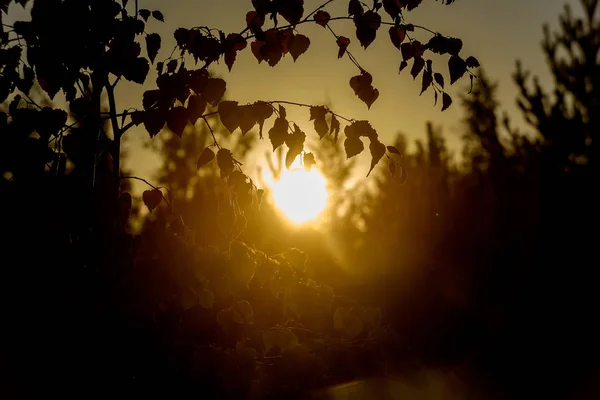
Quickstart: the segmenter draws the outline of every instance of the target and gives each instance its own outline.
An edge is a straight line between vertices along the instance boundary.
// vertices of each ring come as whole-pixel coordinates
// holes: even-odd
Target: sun
[[[288,219],[295,223],[303,223],[311,221],[317,218],[323,211],[326,207],[328,198],[327,185],[326,180],[320,172],[314,167],[308,171],[294,163],[289,170],[284,168],[282,171],[278,180],[273,180],[272,177],[267,177],[267,182],[271,188],[273,200],[275,204]]]

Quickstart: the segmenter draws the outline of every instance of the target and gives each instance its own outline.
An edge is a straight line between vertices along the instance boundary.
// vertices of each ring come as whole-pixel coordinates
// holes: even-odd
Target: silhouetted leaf
[[[394,146],[387,146],[387,151],[392,154],[401,155],[400,151]]]
[[[367,177],[369,176],[371,172],[385,154],[386,146],[378,140],[372,138],[369,149],[372,157],[371,165]]]
[[[304,145],[306,134],[294,123],[294,132],[286,136],[285,142],[289,149],[285,159],[286,167],[289,169],[297,156],[301,154],[304,149]]]
[[[334,142],[337,143],[339,133],[340,129],[340,124],[338,120],[335,115],[331,114],[331,123],[329,132],[330,136],[333,132],[334,136]]]
[[[198,169],[212,161],[215,157],[214,152],[208,147],[206,147],[201,154],[197,161],[197,165],[196,165]]]
[[[298,23],[301,19],[304,12],[304,8],[303,6],[304,0],[275,0],[273,3],[274,10],[284,18],[289,24],[294,25]]]
[[[189,117],[188,112],[186,108],[182,106],[178,106],[173,108],[174,109],[169,110],[167,117],[167,127],[180,138],[188,122]]]
[[[299,34],[298,35],[294,35],[290,46],[289,51],[295,62],[299,56],[306,52],[310,45],[310,41],[308,37],[303,35]]]
[[[465,61],[467,66],[471,68],[475,68],[480,67],[480,63],[479,62],[475,57],[471,56],[469,56]]]
[[[310,108],[310,121],[314,120],[314,127],[320,138],[322,138],[327,135],[329,128],[327,124],[326,119],[327,109],[322,106],[314,106]]]
[[[203,91],[202,95],[206,101],[214,107],[218,105],[225,93],[226,89],[226,83],[223,79],[219,78],[209,78]]]
[[[137,57],[135,60],[128,64],[126,69],[123,72],[123,76],[128,80],[139,84],[143,84],[150,69],[148,60],[143,57]]]
[[[443,90],[444,86],[444,79],[441,73],[435,73],[434,76],[435,81]]]
[[[406,36],[406,32],[404,28],[400,26],[397,27],[393,26],[389,28],[389,33],[390,39],[392,43],[396,48],[400,49],[400,47]]]
[[[320,10],[315,14],[314,18],[315,22],[320,25],[324,27],[327,25],[331,17],[329,13],[323,10]]]
[[[153,33],[146,36],[146,46],[148,55],[148,59],[149,57],[151,63],[153,63],[156,57],[161,46],[161,37],[157,33]]]
[[[279,117],[275,119],[274,125],[269,131],[269,137],[273,147],[273,151],[274,151],[285,142],[288,135],[288,122],[285,116],[285,110],[281,105],[280,108]]]
[[[151,190],[147,190],[143,192],[142,197],[143,202],[150,211],[151,212],[159,206],[163,198],[161,191],[157,189],[153,189]]]
[[[342,36],[339,36],[336,41],[337,44],[339,48],[338,53],[338,59],[343,57],[349,44],[350,44],[350,39],[346,37]]]
[[[224,178],[228,177],[234,169],[234,163],[232,154],[230,150],[222,148],[217,152],[217,162],[219,167],[221,171],[221,177]]]
[[[467,69],[467,65],[459,56],[453,56],[449,58],[448,64],[450,76],[450,84],[452,85],[466,73]]]
[[[157,10],[153,10],[155,11],[152,11],[152,17],[161,22],[164,22],[164,17],[161,11]]]
[[[349,159],[360,153],[364,150],[364,145],[360,139],[361,138],[355,137],[347,137],[344,142],[344,146],[347,157],[347,159]]]
[[[167,73],[174,73],[177,67],[178,63],[179,62],[175,59],[171,60],[167,63]]]
[[[427,90],[431,85],[433,81],[433,76],[431,68],[429,67],[424,71],[422,79],[422,86],[420,94],[421,94]],[[431,63],[430,59],[429,61],[428,59],[428,63]]]
[[[414,57],[416,53],[413,45],[411,41],[406,43],[402,43],[400,48],[402,55],[404,61],[407,61]]]
[[[354,18],[356,29],[356,34],[357,38],[361,44],[365,49],[374,41],[376,37],[376,33],[379,28],[381,24],[381,19],[380,15],[371,10],[365,12],[362,16]]]
[[[232,133],[239,127],[239,123],[238,102],[234,101],[230,101],[226,100],[221,102],[218,109],[220,119],[224,126]]]
[[[30,90],[33,85],[35,76],[34,70],[25,64],[23,67],[23,78],[18,80],[17,85],[18,89],[24,93],[24,94],[28,94]]]
[[[400,64],[399,71],[400,74],[408,65],[407,61],[403,60]]]
[[[263,128],[265,120],[271,117],[273,113],[273,109],[271,105],[267,103],[262,101],[257,101],[252,107],[252,111],[254,115],[254,118],[259,125],[259,136],[262,140],[263,134]]]
[[[191,95],[188,100],[188,104],[187,108],[188,112],[188,117],[191,124],[194,125],[200,117],[204,114],[207,104],[203,97],[196,95]]]
[[[153,111],[144,113],[144,125],[150,136],[153,137],[161,131],[166,123],[167,115],[166,111],[162,109],[158,109]]]
[[[411,69],[411,74],[413,77],[414,80],[423,69],[425,65],[425,60],[421,57],[415,57],[414,60],[413,65]]]
[[[236,33],[232,33],[227,36],[225,43],[225,54],[224,56],[226,65],[227,65],[230,72],[231,70],[236,58],[237,52],[243,50],[247,46],[247,42],[245,38],[240,35]]]
[[[313,154],[311,153],[305,153],[303,157],[303,161],[305,170],[310,171],[310,170],[315,163],[315,158]]]
[[[151,11],[147,9],[140,9],[138,12],[139,15],[147,22],[147,21],[151,14]]]
[[[452,99],[448,94],[444,92],[442,95],[442,102],[443,106],[442,107],[442,111],[444,111],[449,108],[452,103]]]
[[[363,71],[360,75],[355,76],[350,79],[350,85],[351,87],[362,102],[363,101],[369,108],[378,97],[379,95],[379,91],[372,86],[372,77],[367,71]]]

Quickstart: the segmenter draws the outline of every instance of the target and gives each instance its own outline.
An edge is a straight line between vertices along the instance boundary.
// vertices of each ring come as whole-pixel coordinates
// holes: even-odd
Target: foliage
[[[338,43],[338,58],[346,58],[358,68],[358,75],[350,77],[350,87],[369,108],[379,96],[371,75],[362,68],[350,50],[350,39],[336,35],[331,22],[340,20],[355,24],[357,40],[365,50],[375,39],[382,24],[390,27],[390,40],[401,52],[405,63],[412,60],[411,75],[423,77],[422,92],[432,87],[436,97],[442,93],[444,110],[449,104],[442,80],[425,54],[449,54],[449,80],[452,84],[479,64],[473,57],[460,57],[462,42],[406,22],[403,14],[417,7],[421,1],[374,1],[370,8],[355,0],[348,1],[348,16],[331,17],[326,10],[330,0],[308,13],[302,0],[253,1],[240,33],[228,33],[207,27],[179,28],[173,33],[177,44],[168,58],[158,61],[163,41],[159,34],[146,29],[166,19],[161,11],[138,8],[138,1],[88,0],[34,0],[31,6],[31,20],[0,25],[0,103],[8,102],[8,109],[0,113],[0,133],[2,140],[2,206],[10,211],[2,228],[11,233],[6,245],[13,250],[32,242],[37,251],[22,251],[23,264],[31,268],[11,268],[8,281],[15,283],[7,298],[11,298],[30,280],[22,309],[46,304],[53,309],[52,315],[45,313],[35,322],[61,328],[45,337],[54,344],[33,355],[33,349],[16,346],[15,366],[27,359],[54,359],[59,355],[66,365],[84,365],[91,369],[62,367],[47,376],[50,380],[64,371],[73,381],[91,384],[108,369],[112,383],[133,379],[150,384],[158,377],[219,397],[286,396],[385,369],[389,361],[382,350],[396,351],[393,331],[383,326],[379,309],[336,296],[334,289],[313,279],[304,254],[293,249],[279,256],[269,256],[237,240],[252,209],[258,206],[264,193],[242,171],[241,156],[217,141],[216,117],[231,134],[238,129],[243,137],[257,125],[259,137],[268,136],[275,150],[285,144],[287,168],[301,155],[307,168],[320,161],[305,151],[306,133],[287,117],[287,106],[305,107],[320,139],[331,135],[336,143],[342,130],[347,159],[365,150],[362,138],[368,139],[372,162],[368,174],[393,147],[386,147],[368,122],[345,118],[327,107],[272,100],[243,104],[226,98],[227,81],[211,75],[208,67],[222,59],[231,71],[240,51],[251,51],[258,61],[274,66],[288,53],[295,61],[310,49],[310,38],[298,32],[302,24],[317,23],[329,31]],[[208,129],[195,155],[194,169],[217,168],[225,185],[215,216],[222,232],[221,241],[197,240],[174,200],[188,187],[189,181],[169,188],[154,185],[142,178],[123,175],[121,139],[133,126],[143,126],[152,138],[165,129],[184,144],[188,132],[196,130],[198,122]],[[149,186],[140,199],[156,219],[137,236],[126,231],[135,202],[121,181],[131,179],[143,181]],[[151,67],[157,70],[156,88],[144,91],[140,109],[118,109],[115,88],[124,83],[144,85]],[[20,344],[32,340],[36,331],[17,314],[20,329],[9,336]],[[53,104],[37,102],[32,89],[38,84]],[[415,28],[434,35],[425,45],[411,35]],[[0,1],[1,19],[15,1]],[[73,332],[74,338],[60,333]]]

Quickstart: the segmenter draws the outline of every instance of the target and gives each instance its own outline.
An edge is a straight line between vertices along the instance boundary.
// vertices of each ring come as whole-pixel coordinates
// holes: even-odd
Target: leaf
[[[151,190],[147,190],[143,192],[142,197],[143,202],[150,211],[151,212],[159,206],[163,198],[161,191],[157,189],[153,189]]]
[[[290,168],[293,162],[297,156],[301,154],[304,149],[304,143],[306,138],[306,134],[294,123],[294,132],[286,136],[285,142],[289,149],[288,153],[287,153],[285,162],[288,169]]]
[[[379,162],[384,155],[385,155],[386,147],[384,144],[375,139],[372,139],[369,148],[372,158],[371,165],[367,177],[369,176],[372,171]]]
[[[156,57],[161,46],[161,36],[156,33],[152,33],[146,36],[146,46],[148,57],[153,64]]]
[[[225,44],[225,48],[224,55],[225,63],[228,67],[230,72],[236,59],[237,52],[243,50],[247,45],[246,39],[242,36],[236,33],[230,33],[227,37]]]
[[[314,18],[315,22],[323,27],[326,27],[331,17],[329,13],[323,10],[319,10],[315,15]]]
[[[414,60],[413,65],[411,69],[411,74],[413,77],[413,79],[417,79],[416,78],[423,69],[425,65],[425,60],[421,57],[415,57]]]
[[[271,329],[273,330],[268,330],[263,333],[263,341],[265,348],[265,352],[267,352],[276,346],[283,352],[295,348],[299,343],[298,337],[289,329]]]
[[[253,104],[252,111],[254,113],[254,117],[256,121],[259,125],[259,136],[262,140],[263,134],[263,129],[264,123],[267,119],[271,117],[273,113],[273,107],[269,104],[263,101],[259,101]]]
[[[303,161],[305,170],[310,171],[311,168],[316,164],[314,155],[311,153],[305,153],[303,157]]]
[[[244,300],[240,300],[235,302],[231,308],[233,312],[232,317],[232,321],[242,324],[253,324],[253,318],[254,316],[252,307],[248,301]]]
[[[408,43],[402,43],[400,48],[402,56],[404,61],[407,61],[414,57],[416,54],[415,48],[411,42],[406,42]]]
[[[329,130],[326,120],[327,109],[322,106],[314,106],[310,108],[310,121],[314,120],[314,126],[315,130],[318,134],[321,139],[326,136]]]
[[[221,102],[218,107],[219,115],[221,121],[224,126],[232,133],[239,127],[239,115],[238,110],[239,106],[237,101],[231,101],[227,100]]]
[[[475,68],[480,67],[480,63],[479,62],[475,57],[471,56],[469,56],[465,61],[467,66],[471,68]]]
[[[298,23],[301,19],[304,12],[304,8],[303,6],[304,0],[281,0],[273,2],[273,6],[276,12],[282,16],[289,24],[294,25]]]
[[[207,104],[203,97],[196,95],[191,95],[188,100],[188,104],[187,108],[189,121],[193,126],[197,121],[198,119],[202,117],[206,109]]]
[[[407,181],[407,174],[406,169],[399,165],[398,167],[400,171],[400,174],[398,178],[400,184],[405,184]]]
[[[196,165],[198,169],[205,165],[206,165],[212,161],[215,157],[214,152],[208,147],[206,147],[203,151],[199,157],[197,161],[197,165]]]
[[[225,93],[226,89],[226,83],[223,79],[219,78],[209,78],[203,91],[202,95],[206,101],[214,107],[218,105]]]
[[[123,77],[128,80],[139,84],[143,84],[146,78],[150,68],[149,63],[147,59],[143,57],[138,57],[133,61],[128,63],[127,67],[123,72]]]
[[[359,121],[355,121],[351,124],[345,127],[344,134],[345,132],[346,137],[353,138],[366,137],[372,140],[377,139],[377,133],[367,120],[359,120]]]
[[[334,314],[334,329],[339,330],[345,336],[349,338],[353,338],[357,336],[363,331],[364,325],[360,318],[356,314],[353,310],[343,307],[339,307]]]
[[[459,79],[467,72],[467,66],[466,62],[461,59],[461,58],[457,56],[453,56],[449,58],[448,64],[451,82],[450,80],[451,85],[455,83]]]
[[[452,99],[445,91],[442,95],[442,102],[443,106],[442,107],[442,111],[444,111],[449,108],[452,103]]]
[[[221,171],[221,178],[225,178],[230,175],[234,168],[234,163],[232,154],[230,150],[222,148],[217,152],[217,162],[219,167]]]
[[[143,18],[146,23],[151,14],[150,10],[146,9],[140,9],[138,12],[139,16]]]
[[[334,114],[331,114],[331,123],[329,132],[330,136],[333,132],[334,136],[334,142],[338,143],[337,142],[340,129],[340,123]]]
[[[280,116],[276,119],[273,126],[269,131],[269,137],[273,147],[273,151],[274,151],[283,144],[284,144],[288,135],[288,122],[285,117],[285,112],[281,113],[280,111]],[[285,111],[281,105],[279,110],[283,109]]]
[[[346,50],[350,43],[350,39],[346,37],[342,36],[339,36],[336,41],[337,44],[339,48],[338,53],[338,59],[342,58],[346,51]]]
[[[360,153],[364,150],[364,145],[360,139],[361,138],[355,137],[347,137],[344,142],[344,146],[347,157],[347,159],[349,159]]]
[[[41,137],[48,138],[51,136],[56,135],[63,127],[67,121],[68,116],[66,112],[62,110],[58,109],[54,109],[50,107],[45,107],[39,112],[37,121],[35,121],[36,125],[36,129],[38,133]]]
[[[164,17],[161,11],[157,10],[153,10],[155,11],[152,11],[152,17],[161,22],[165,22],[164,19]]]
[[[400,151],[394,146],[387,146],[387,151],[392,154],[401,155]]]
[[[298,35],[294,35],[289,50],[289,52],[294,60],[295,62],[298,58],[298,57],[307,51],[310,45],[310,41],[308,37],[299,33]]]
[[[422,78],[422,85],[420,94],[421,94],[427,90],[431,85],[433,81],[433,76],[432,72],[430,68],[427,68],[424,72]]]
[[[442,75],[443,74],[437,73],[434,74],[434,79],[437,84],[443,89],[444,87],[444,79]]]
[[[355,17],[356,34],[357,38],[361,44],[365,49],[374,41],[376,37],[376,33],[379,28],[381,24],[381,19],[380,15],[371,10],[369,10],[356,19]]]
[[[389,166],[388,164],[388,169],[391,176],[393,177],[395,173],[396,167],[396,163],[394,161],[390,161]]]
[[[404,28],[400,26],[397,27],[393,26],[389,28],[389,33],[390,39],[393,45],[398,49],[400,49],[400,47],[406,36],[406,32]]]
[[[355,76],[351,78],[349,84],[361,101],[362,101],[367,105],[369,109],[376,99],[378,98],[379,94],[378,90],[372,86],[372,76],[367,72],[363,70],[360,75]]]
[[[167,119],[167,127],[174,133],[180,138],[188,122],[189,117],[188,112],[186,108],[182,106],[177,106],[179,107],[175,107],[168,112]]]
[[[408,65],[407,61],[403,60],[400,65],[399,69],[399,73],[401,73]]]
[[[178,63],[179,62],[175,59],[171,60],[167,63],[167,72],[170,73],[174,73],[177,67]]]

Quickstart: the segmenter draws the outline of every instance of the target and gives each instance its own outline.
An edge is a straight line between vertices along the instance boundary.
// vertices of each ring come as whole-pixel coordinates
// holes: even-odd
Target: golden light
[[[290,221],[297,223],[304,223],[316,219],[323,211],[327,205],[328,193],[326,188],[327,184],[326,180],[320,172],[314,167],[309,171],[299,166],[299,157],[292,165],[290,170],[283,168],[278,180],[275,180],[271,177],[265,177],[268,184],[271,188],[273,200],[275,204]]]

